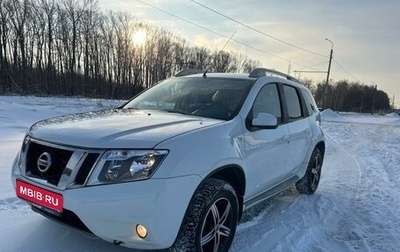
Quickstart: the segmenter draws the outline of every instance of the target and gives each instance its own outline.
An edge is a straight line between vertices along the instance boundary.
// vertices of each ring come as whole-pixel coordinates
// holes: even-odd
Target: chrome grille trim
[[[56,144],[34,139],[30,137],[26,137],[25,141],[26,149],[23,153],[22,171],[22,175],[28,179],[40,184],[60,190],[65,190],[68,188],[75,188],[84,187],[88,179],[102,154],[104,153],[104,150],[96,150],[70,147]],[[59,167],[56,165],[50,168],[48,172],[56,173],[56,179],[52,174],[50,179],[49,175],[44,173],[42,174],[35,170],[37,156],[41,152],[50,149],[53,155],[63,155],[60,157],[58,156],[54,157],[62,160],[58,163],[65,163],[65,167]],[[86,171],[82,173],[85,177],[83,182],[76,182],[77,176],[81,169]],[[71,151],[73,153],[67,158],[66,158]],[[37,153],[32,154],[32,150]],[[77,180],[82,180],[82,176]],[[30,148],[37,148],[33,150]],[[64,152],[68,154],[66,156]]]

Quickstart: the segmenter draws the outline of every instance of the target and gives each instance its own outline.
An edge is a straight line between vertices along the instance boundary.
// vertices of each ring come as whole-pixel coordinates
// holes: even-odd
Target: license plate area
[[[55,193],[39,187],[17,180],[16,183],[16,193],[18,197],[28,201],[35,205],[47,208],[55,211],[62,214],[63,208],[63,195]]]

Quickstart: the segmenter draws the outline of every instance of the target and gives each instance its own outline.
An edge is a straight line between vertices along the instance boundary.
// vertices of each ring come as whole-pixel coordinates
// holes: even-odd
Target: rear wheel
[[[211,178],[202,183],[195,193],[190,203],[176,241],[169,251],[201,251],[205,252],[212,251],[217,252],[228,251],[232,243],[238,221],[238,210],[239,208],[237,196],[233,188],[227,182],[220,180]]]
[[[304,176],[301,180],[296,183],[296,188],[299,193],[304,194],[312,194],[317,190],[319,183],[321,175],[321,170],[323,161],[323,157],[321,152],[317,147],[313,152],[308,165],[306,172]]]

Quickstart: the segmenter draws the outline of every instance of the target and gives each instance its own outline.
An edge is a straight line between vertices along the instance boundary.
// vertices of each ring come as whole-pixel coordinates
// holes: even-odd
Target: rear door
[[[284,94],[286,107],[288,116],[289,138],[289,145],[287,153],[287,162],[288,160],[287,172],[291,173],[295,173],[301,166],[304,162],[308,162],[305,159],[311,147],[311,143],[312,136],[310,128],[310,124],[308,118],[308,114],[304,108],[303,109],[304,104],[302,101],[299,90],[295,87],[287,85],[282,85]]]

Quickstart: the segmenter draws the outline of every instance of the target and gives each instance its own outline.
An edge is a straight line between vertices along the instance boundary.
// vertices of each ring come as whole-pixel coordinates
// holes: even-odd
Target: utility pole
[[[394,112],[395,108],[395,95],[393,95],[392,104],[392,109]]]
[[[327,103],[327,94],[328,90],[329,78],[331,66],[332,59],[333,53],[333,42],[327,38],[324,39],[328,41],[332,44],[331,45],[330,56],[328,68],[327,75],[326,84],[325,82],[324,97],[324,104],[323,108],[326,109]]]
[[[377,86],[375,82],[371,82],[374,84],[372,102],[372,109],[371,113],[372,115],[374,114],[375,106],[375,95],[377,90]]]

